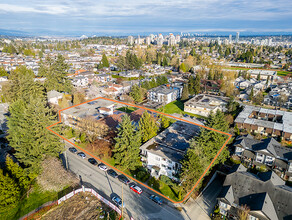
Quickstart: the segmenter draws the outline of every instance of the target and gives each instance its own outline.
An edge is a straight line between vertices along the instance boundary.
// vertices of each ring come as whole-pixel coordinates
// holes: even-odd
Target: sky
[[[61,34],[72,33],[96,34],[101,33],[112,34],[173,32],[195,32],[199,33],[212,32],[273,32],[292,32],[292,0],[13,0],[9,1],[5,0],[0,0],[0,29],[15,30],[33,33],[57,33]]]

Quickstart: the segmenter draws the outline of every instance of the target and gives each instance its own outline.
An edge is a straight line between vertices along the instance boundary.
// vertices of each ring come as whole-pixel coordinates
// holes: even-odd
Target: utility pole
[[[123,204],[124,206],[123,199],[123,182],[122,185],[122,202],[121,215],[121,220],[123,217]]]

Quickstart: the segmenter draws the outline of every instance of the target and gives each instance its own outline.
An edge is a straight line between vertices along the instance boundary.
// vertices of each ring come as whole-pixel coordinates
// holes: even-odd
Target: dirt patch
[[[61,204],[50,210],[40,218],[46,220],[56,219],[71,220],[76,219],[80,220],[85,219],[83,220],[94,219],[106,219],[117,220],[119,217],[117,213],[103,203],[90,193],[80,193],[75,195],[69,199],[61,203]]]

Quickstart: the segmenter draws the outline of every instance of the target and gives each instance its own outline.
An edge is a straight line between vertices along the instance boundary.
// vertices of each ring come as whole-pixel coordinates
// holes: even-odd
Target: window
[[[226,204],[222,202],[220,202],[220,206],[224,208],[227,208],[227,204]]]
[[[257,220],[257,218],[253,216],[249,215],[249,219],[252,220]]]

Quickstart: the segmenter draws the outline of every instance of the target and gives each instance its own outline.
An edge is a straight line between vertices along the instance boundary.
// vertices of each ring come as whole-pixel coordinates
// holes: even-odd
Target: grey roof
[[[268,151],[268,153],[276,158],[280,158],[285,159],[288,161],[292,161],[292,149],[288,147],[284,147],[278,142],[273,138],[269,138],[261,140],[257,140],[253,138],[253,137],[249,135],[245,135],[245,136],[238,136],[234,144],[235,146],[239,146],[238,145],[247,150],[250,150],[255,152],[259,152],[266,153],[262,151]]]
[[[185,103],[184,105],[187,106],[193,106],[206,108],[210,109],[214,109],[219,106],[220,108],[224,107],[227,103],[229,99],[230,98],[225,97],[212,95],[206,94],[198,94],[186,102]]]
[[[270,170],[265,176],[260,177],[250,173],[237,171],[226,176],[225,181],[223,185],[224,187],[218,198],[223,201],[226,200],[230,200],[230,196],[224,192],[224,188],[226,190],[227,186],[232,186],[232,189],[234,197],[234,203],[238,205],[246,205],[250,207],[250,213],[252,214],[256,211],[260,211],[270,219],[287,219],[292,216],[292,192],[291,188],[281,184],[281,182],[273,174],[269,174]]]
[[[291,133],[292,135],[292,112],[290,112],[279,110],[266,109],[258,107],[250,106],[246,105],[243,111],[239,114],[235,120],[235,123],[244,123],[261,126],[263,127],[276,129],[287,133]],[[249,118],[249,117],[253,111],[256,111],[269,114],[282,116],[282,123],[269,121],[261,119]]]
[[[246,149],[252,149],[252,146],[261,142],[261,141],[255,139],[249,134],[247,135],[237,137],[235,142],[234,145],[240,145]]]
[[[179,162],[182,158],[186,150],[188,149],[190,140],[199,134],[200,130],[200,127],[186,122],[180,121],[176,121],[172,125],[155,137],[154,137],[141,146],[139,149],[144,150],[176,162]]]
[[[164,94],[164,95],[172,93],[178,91],[172,87],[168,87],[163,85],[161,86],[159,86],[151,89],[147,92],[152,92]]]
[[[97,116],[99,107],[108,107],[115,104],[114,102],[108,101],[103,99],[100,99],[90,102],[74,107],[67,109],[61,112],[61,114],[64,114],[72,116],[79,118],[83,118],[89,116]]]

